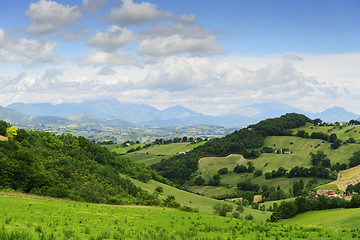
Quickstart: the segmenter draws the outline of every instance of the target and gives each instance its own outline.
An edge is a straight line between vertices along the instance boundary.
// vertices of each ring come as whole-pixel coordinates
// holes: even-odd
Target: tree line
[[[40,132],[18,129],[14,135],[7,141],[0,141],[0,189],[11,189],[22,192],[88,202],[118,204],[142,204],[163,203],[156,200],[156,196],[147,192],[136,186],[127,178],[120,176],[120,173],[145,182],[152,179],[173,185],[170,181],[159,175],[151,169],[123,157],[118,156],[101,146],[82,137],[78,137],[68,134],[63,134],[59,136],[46,132]],[[4,121],[0,121],[0,134],[2,135],[12,126]]]
[[[283,135],[292,135],[292,128],[303,126],[308,122],[312,122],[310,119],[303,115],[294,113],[289,113],[278,118],[263,120],[258,123],[236,131],[222,138],[218,138],[210,140],[205,144],[196,148],[186,155],[178,155],[161,161],[151,166],[151,168],[155,170],[165,177],[176,183],[183,184],[190,179],[193,174],[198,170],[198,160],[201,158],[211,156],[224,157],[230,154],[240,154],[249,159],[254,159],[260,156],[263,152],[261,148],[264,143],[264,139],[266,136]]]

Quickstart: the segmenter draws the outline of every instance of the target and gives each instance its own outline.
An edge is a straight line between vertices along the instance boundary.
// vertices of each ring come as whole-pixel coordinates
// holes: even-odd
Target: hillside
[[[0,141],[0,187],[4,189],[11,189],[22,192],[89,202],[117,204],[145,204],[149,201],[160,203],[153,195],[137,187],[129,180],[118,175],[121,173],[143,181],[154,179],[169,183],[171,183],[149,169],[128,159],[120,157],[95,143],[88,140],[83,137],[76,137],[69,134],[57,136],[46,132],[27,131],[19,128],[16,134],[7,141]],[[4,134],[3,126],[11,127],[6,123],[0,120],[0,134]]]
[[[242,196],[246,191],[238,187],[239,183],[250,183],[255,187],[260,187],[258,191],[250,190],[260,195],[267,196],[268,193],[262,192],[262,186],[272,189],[281,189],[277,196],[269,197],[273,200],[292,197],[294,185],[302,181],[304,192],[315,188],[320,189],[340,189],[345,190],[348,184],[354,184],[360,181],[360,172],[359,168],[343,170],[350,167],[349,160],[355,152],[360,151],[360,125],[328,126],[317,126],[309,121],[300,126],[290,129],[285,122],[283,129],[276,121],[282,121],[280,117],[272,120],[266,120],[242,130],[233,133],[223,138],[210,141],[185,156],[176,156],[153,165],[153,168],[173,180],[178,181],[175,177],[183,170],[182,176],[190,176],[183,183],[193,191],[210,197],[215,196],[226,198],[232,198]],[[311,153],[315,156],[323,154],[330,161],[326,166],[313,166]],[[252,136],[252,143],[259,143],[259,145],[248,145],[258,147],[252,149],[236,147],[235,143],[241,143],[245,139],[250,140]],[[330,135],[336,137],[341,143],[335,150],[333,147],[333,143],[329,141]],[[245,169],[254,168],[250,171],[235,172],[236,166],[245,166]],[[291,154],[276,154],[276,150],[287,151]],[[308,137],[299,137],[298,132],[305,132]],[[317,138],[317,133],[322,133],[321,137],[326,136],[326,140]],[[302,168],[306,172],[296,176]],[[280,169],[285,173],[275,176]],[[236,135],[243,135],[243,138],[235,138]],[[221,169],[226,169],[225,173],[219,173]],[[190,167],[197,171],[191,172]],[[337,181],[331,182],[338,177]],[[214,180],[216,176],[218,180]]]
[[[293,224],[305,226],[309,226],[310,224],[316,226],[328,226],[330,227],[354,229],[359,227],[360,221],[360,208],[353,209],[334,209],[318,211],[313,211],[300,214],[291,219],[281,220],[280,223],[289,224]]]
[[[232,219],[205,214],[181,212],[162,208],[126,207],[108,206],[92,204],[77,203],[66,201],[38,199],[28,199],[32,196],[12,197],[0,196],[0,210],[4,215],[4,220],[0,233],[1,239],[30,239],[34,240],[41,239],[160,239],[164,240],[171,239],[235,239],[239,237],[249,239],[301,239],[323,239],[324,236],[335,239],[348,239],[354,236],[354,232],[348,229],[321,227],[291,226],[282,224],[253,221],[242,219]]]

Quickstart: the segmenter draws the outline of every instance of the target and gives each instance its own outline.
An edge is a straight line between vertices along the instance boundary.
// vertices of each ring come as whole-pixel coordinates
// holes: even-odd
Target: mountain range
[[[79,122],[100,123],[105,123],[110,125],[125,126],[143,125],[144,126],[184,126],[201,124],[212,125],[216,125],[228,127],[243,127],[264,119],[277,117],[287,113],[294,112],[303,114],[312,119],[319,118],[325,122],[348,121],[352,119],[359,119],[360,115],[355,114],[336,106],[317,113],[306,112],[294,107],[284,104],[276,102],[270,103],[256,103],[238,108],[230,113],[218,116],[211,116],[202,114],[191,110],[180,105],[172,106],[163,110],[160,110],[145,104],[121,103],[117,99],[109,98],[111,99],[94,100],[77,103],[64,103],[55,105],[48,103],[15,103],[11,104],[6,107],[0,107],[0,118],[14,124],[30,125],[39,124],[67,124]]]

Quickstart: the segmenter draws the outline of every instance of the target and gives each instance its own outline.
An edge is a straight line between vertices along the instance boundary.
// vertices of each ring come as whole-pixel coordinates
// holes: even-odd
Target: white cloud
[[[94,35],[93,38],[87,41],[88,44],[93,47],[99,47],[106,51],[113,51],[123,46],[127,45],[136,41],[137,37],[133,34],[131,30],[127,28],[122,28],[118,26],[114,25],[110,27],[109,27],[105,33],[103,33],[99,32]]]
[[[138,53],[139,55],[156,56],[167,56],[180,54],[201,55],[213,55],[224,54],[225,50],[216,44],[216,38],[213,36],[208,36],[204,38],[183,38],[178,35],[173,35],[169,37],[161,37],[149,38],[144,40],[139,44]]]
[[[82,7],[83,9],[91,12],[95,12],[104,6],[106,2],[106,0],[83,0],[82,3]]]
[[[183,23],[188,24],[192,24],[196,22],[197,21],[195,16],[194,14],[188,15],[182,14],[178,16],[177,15],[177,20],[178,20]]]
[[[97,73],[97,75],[101,75],[105,76],[112,75],[116,74],[116,71],[115,71],[111,68],[107,66],[105,66],[101,68]]]
[[[156,5],[148,2],[143,2],[139,4],[133,3],[133,0],[123,0],[123,5],[119,8],[112,8],[109,17],[115,23],[123,26],[137,24],[161,18],[171,17],[173,15],[169,12],[165,12],[158,10]]]
[[[33,34],[38,34],[38,35],[51,33],[78,19],[82,14],[80,10],[76,5],[72,7],[67,5],[65,6],[53,1],[41,0],[35,3],[31,3],[29,8],[26,12],[30,17],[32,21],[32,24],[26,28],[26,31]]]
[[[80,65],[91,65],[95,66],[110,65],[139,65],[138,61],[134,57],[127,54],[119,50],[115,52],[111,53],[100,51],[95,51],[93,50],[88,52],[87,56],[78,58],[74,58],[74,61],[78,63]]]
[[[19,63],[26,66],[48,63],[58,62],[62,60],[54,55],[55,48],[58,47],[56,43],[46,39],[41,40],[37,40],[24,38],[15,38],[5,35],[5,33],[0,27],[0,60],[5,61],[3,62]]]

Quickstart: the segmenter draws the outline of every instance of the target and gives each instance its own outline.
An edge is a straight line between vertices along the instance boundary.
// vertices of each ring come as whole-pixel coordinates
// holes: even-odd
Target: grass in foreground
[[[359,236],[360,232],[343,229],[315,227],[287,226],[282,224],[268,223],[238,219],[233,219],[203,214],[182,212],[174,210],[149,208],[108,206],[60,201],[39,200],[0,196],[0,210],[1,214],[0,221],[0,239],[90,239],[194,239],[278,239],[323,239],[323,237],[341,239],[347,239]]]

